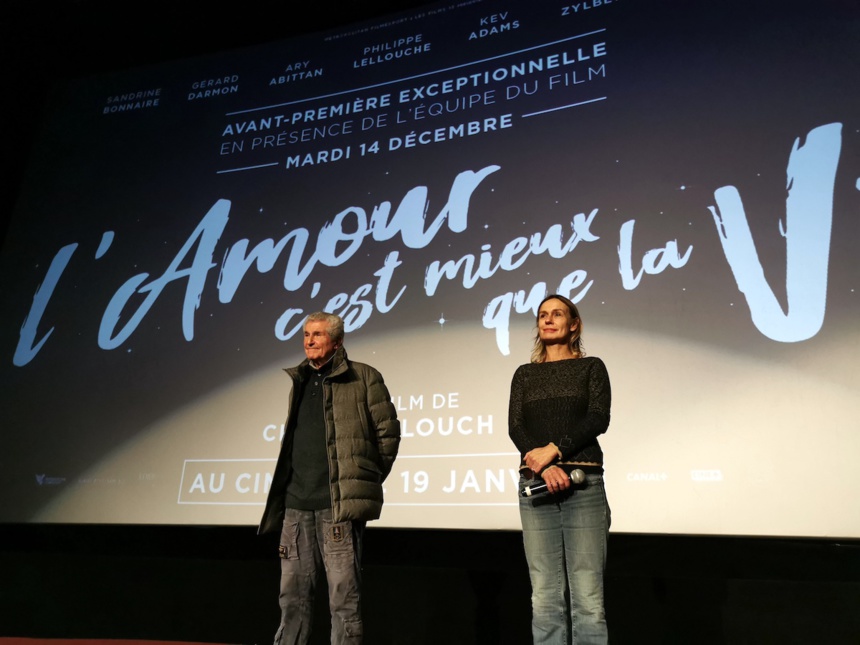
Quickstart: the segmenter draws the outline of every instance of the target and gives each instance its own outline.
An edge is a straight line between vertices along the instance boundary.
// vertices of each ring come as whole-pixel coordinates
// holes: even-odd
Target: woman
[[[551,294],[540,303],[537,316],[537,331],[531,363],[519,366],[512,380],[509,413],[509,434],[521,455],[521,488],[545,483],[548,493],[519,499],[524,543],[532,587],[532,631],[535,644],[605,643],[608,639],[604,607],[603,580],[610,515],[603,482],[603,454],[597,439],[609,426],[611,396],[609,379],[604,363],[598,358],[585,356],[581,341],[582,323],[576,306],[566,297]],[[584,482],[575,485],[570,478],[574,469],[584,472]]]

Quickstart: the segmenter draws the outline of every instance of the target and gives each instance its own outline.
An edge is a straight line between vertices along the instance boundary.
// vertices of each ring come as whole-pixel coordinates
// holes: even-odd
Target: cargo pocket
[[[284,521],[281,537],[278,549],[279,558],[293,560],[298,560],[298,544],[299,524],[296,522],[288,522]]]
[[[341,572],[352,570],[354,565],[354,541],[351,521],[340,522],[324,521],[324,558],[327,566]]]
[[[346,620],[343,622],[345,635],[349,639],[357,639],[349,642],[360,642],[363,636],[363,625],[360,619],[354,620]]]

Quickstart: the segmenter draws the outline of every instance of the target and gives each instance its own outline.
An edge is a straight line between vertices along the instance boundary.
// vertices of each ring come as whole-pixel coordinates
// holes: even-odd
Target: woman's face
[[[545,345],[556,344],[567,344],[570,340],[578,325],[578,321],[573,319],[567,306],[560,300],[554,298],[548,300],[541,305],[538,314],[538,328],[540,337]]]

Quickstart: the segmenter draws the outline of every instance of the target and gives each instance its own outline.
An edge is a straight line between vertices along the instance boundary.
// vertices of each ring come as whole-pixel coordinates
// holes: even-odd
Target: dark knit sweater
[[[523,457],[530,450],[553,443],[563,452],[560,462],[589,462],[603,464],[603,452],[596,438],[607,430],[610,419],[611,392],[608,374],[604,363],[596,356],[558,361],[524,364],[517,369],[512,380],[509,413],[509,435]]]
[[[320,510],[331,507],[330,478],[327,455],[323,381],[331,372],[333,362],[329,361],[319,371],[309,365],[304,368],[307,378],[303,384],[292,448],[292,467],[291,476],[287,486],[286,507],[299,510]]]

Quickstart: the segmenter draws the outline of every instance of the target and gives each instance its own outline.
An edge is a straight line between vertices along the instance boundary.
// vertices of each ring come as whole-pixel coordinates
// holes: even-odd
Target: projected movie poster
[[[445,2],[336,31],[227,53],[70,82],[56,92],[2,254],[0,519],[7,522],[256,524],[262,512],[287,413],[288,368],[303,360],[302,327],[306,314],[325,309],[345,318],[349,358],[374,365],[384,375],[402,423],[401,452],[385,485],[386,505],[377,526],[518,529],[518,455],[507,434],[510,377],[531,356],[537,304],[546,293],[562,293],[581,308],[585,351],[607,364],[613,392],[611,425],[602,442],[613,532],[860,537],[858,450],[860,446],[860,304],[857,245],[860,240],[860,46],[857,11],[847,3],[546,1]]]

